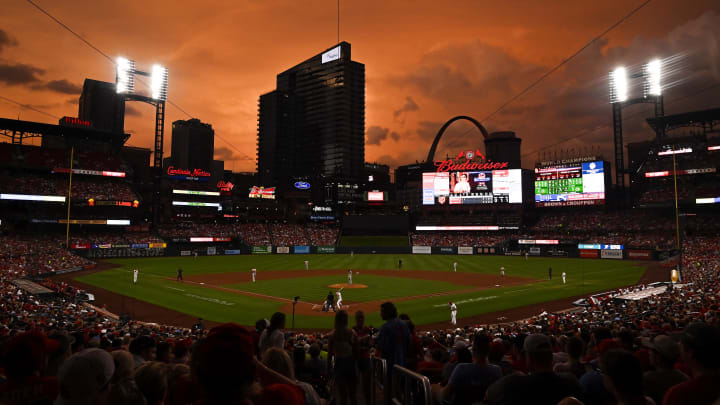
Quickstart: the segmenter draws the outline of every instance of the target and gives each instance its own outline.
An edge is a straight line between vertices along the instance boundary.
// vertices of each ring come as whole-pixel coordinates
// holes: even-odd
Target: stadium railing
[[[371,393],[372,395],[369,405],[375,405],[376,403],[377,389],[384,391],[385,387],[385,383],[387,376],[387,364],[385,359],[375,357],[371,356],[371,381],[373,389]]]
[[[392,375],[392,403],[400,405],[432,405],[431,386],[428,378],[398,365],[394,365]]]

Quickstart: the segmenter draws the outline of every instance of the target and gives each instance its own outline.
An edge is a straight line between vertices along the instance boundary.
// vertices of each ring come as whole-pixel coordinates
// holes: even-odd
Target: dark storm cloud
[[[0,30],[0,52],[2,52],[5,47],[13,46],[17,46],[18,42],[15,38],[11,37],[8,33],[1,29]]]
[[[125,108],[125,116],[141,116],[142,112],[137,109],[126,103]]]
[[[37,76],[45,73],[45,70],[26,64],[0,64],[0,81],[10,86],[19,85],[27,85],[40,83],[42,81]]]
[[[367,131],[367,136],[366,145],[378,145],[390,136],[393,140],[397,141],[400,137],[398,133],[389,131],[391,129],[378,126],[370,126]]]
[[[64,79],[59,80],[52,80],[42,85],[37,86],[33,86],[33,88],[40,89],[45,89],[53,91],[59,93],[64,94],[79,95],[82,91],[82,87],[73,83],[72,83]]]
[[[419,107],[415,102],[410,96],[406,96],[406,100],[404,105],[399,109],[393,112],[393,116],[396,120],[404,113],[412,111],[416,111],[419,110]]]
[[[229,161],[236,160],[240,159],[232,150],[226,147],[220,147],[215,149],[214,155],[214,159],[218,160]]]

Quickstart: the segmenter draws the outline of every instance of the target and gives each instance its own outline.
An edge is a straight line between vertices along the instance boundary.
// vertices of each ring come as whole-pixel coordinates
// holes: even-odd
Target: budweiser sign
[[[487,160],[485,156],[478,150],[473,152],[472,150],[460,152],[455,159],[449,159],[434,162],[437,172],[464,171],[477,170],[492,170],[507,169],[510,163],[506,162],[494,162]],[[477,162],[473,162],[472,160],[477,157],[483,161]]]
[[[196,168],[191,170],[185,169],[176,168],[173,166],[169,166],[167,170],[167,174],[173,176],[178,176],[201,177],[210,177],[211,175],[210,173],[201,169]]]
[[[267,187],[269,188],[253,186],[250,190],[249,197],[252,198],[275,199],[275,187]]]

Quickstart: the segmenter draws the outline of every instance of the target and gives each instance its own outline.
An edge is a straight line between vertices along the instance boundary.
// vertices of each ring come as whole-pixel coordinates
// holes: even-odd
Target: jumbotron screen
[[[522,177],[520,169],[511,169],[509,170],[477,171],[459,172],[445,172],[423,173],[423,205],[451,205],[509,203],[522,203]]]
[[[536,206],[562,206],[603,204],[605,199],[605,175],[603,161],[593,161],[565,167],[535,168],[535,196]]]

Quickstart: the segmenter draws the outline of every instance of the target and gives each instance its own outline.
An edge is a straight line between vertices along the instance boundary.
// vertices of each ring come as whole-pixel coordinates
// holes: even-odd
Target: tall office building
[[[260,96],[258,123],[258,176],[263,185],[282,185],[291,178],[330,178],[340,180],[362,180],[364,169],[365,94],[365,68],[363,64],[351,60],[351,44],[342,42],[277,75],[277,89]]]
[[[124,126],[125,104],[122,96],[116,93],[116,88],[114,83],[104,82],[91,79],[85,79],[82,92],[79,101],[79,107],[78,118],[82,120],[90,121],[95,129],[106,130],[118,134],[124,133]]]
[[[177,168],[188,169],[201,169],[209,172],[213,172],[214,138],[214,131],[211,125],[194,118],[189,120],[180,120],[174,121],[172,127],[171,156],[170,160],[171,164]]]

